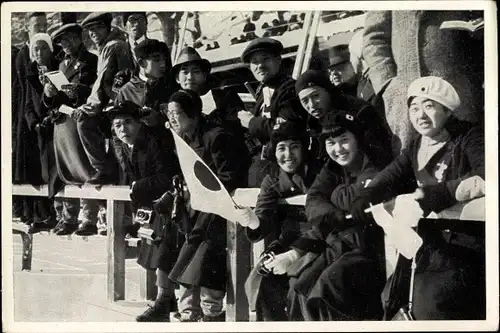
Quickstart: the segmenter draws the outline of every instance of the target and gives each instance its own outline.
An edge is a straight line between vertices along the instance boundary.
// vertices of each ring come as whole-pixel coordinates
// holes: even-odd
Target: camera
[[[140,238],[144,238],[148,244],[156,243],[161,241],[162,237],[156,234],[152,227],[152,224],[155,218],[153,210],[144,208],[137,209],[134,219],[134,223],[140,224],[140,227],[137,233]]]

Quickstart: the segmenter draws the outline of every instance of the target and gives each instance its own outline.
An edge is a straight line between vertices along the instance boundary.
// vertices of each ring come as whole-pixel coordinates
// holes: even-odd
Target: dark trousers
[[[17,196],[15,200],[16,204],[16,209],[19,213],[22,220],[27,221],[31,220],[32,222],[53,224],[55,223],[53,205],[53,200],[43,197]]]
[[[277,275],[272,274],[262,277],[262,282],[261,280],[259,295],[256,302],[256,317],[257,321],[287,321],[288,317],[286,309],[287,305],[287,295],[289,287],[289,278],[285,275]]]
[[[98,172],[108,173],[108,169],[107,164],[108,156],[106,152],[105,141],[105,134],[102,129],[104,120],[102,116],[87,116],[83,115],[77,122],[77,128],[79,135],[81,141],[88,158],[92,167]]]
[[[57,221],[61,221],[65,223],[74,224],[78,224],[78,217],[80,210],[80,199],[76,198],[70,198],[62,199],[56,198],[54,201],[54,207]]]

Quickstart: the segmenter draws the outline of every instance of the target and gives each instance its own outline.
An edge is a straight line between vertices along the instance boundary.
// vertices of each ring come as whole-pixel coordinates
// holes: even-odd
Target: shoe
[[[99,231],[99,235],[104,236],[108,235],[107,234],[107,229],[103,229]]]
[[[167,305],[161,305],[157,303],[153,304],[155,305],[149,307],[145,312],[140,315],[136,317],[136,321],[139,322],[170,322],[170,307]]]
[[[63,222],[59,229],[54,233],[59,236],[64,236],[72,234],[78,229],[78,224],[70,223]]]
[[[102,172],[98,172],[92,176],[86,183],[88,184],[95,185],[103,185],[109,183],[109,176]]]
[[[76,235],[81,236],[88,236],[95,235],[98,233],[97,230],[97,226],[88,222],[85,222],[81,224],[81,225],[75,232]]]
[[[226,317],[225,312],[222,312],[222,313],[216,316],[208,316],[204,314],[203,313],[202,321],[205,322],[224,322],[226,321]]]
[[[34,222],[29,226],[28,233],[31,234],[35,234],[44,231],[50,232],[50,231],[52,228],[52,226],[46,223],[40,222]]]

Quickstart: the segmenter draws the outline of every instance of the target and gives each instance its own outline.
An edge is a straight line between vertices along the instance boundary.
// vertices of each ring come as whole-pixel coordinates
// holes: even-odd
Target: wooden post
[[[147,269],[141,269],[141,273],[140,294],[141,298],[147,300],[147,301],[151,300],[155,300],[157,296],[156,275],[155,270]]]
[[[125,244],[123,222],[123,212],[124,206],[122,202],[111,200],[107,200],[107,213],[108,235],[108,255],[107,284],[108,301],[112,302],[126,299],[125,298]]]
[[[248,302],[244,288],[244,284],[250,272],[251,252],[251,248],[250,243],[246,237],[244,228],[237,224],[228,221],[227,226],[227,241],[228,263],[228,268],[229,276],[227,290],[226,315],[226,322],[249,321],[249,307]]]

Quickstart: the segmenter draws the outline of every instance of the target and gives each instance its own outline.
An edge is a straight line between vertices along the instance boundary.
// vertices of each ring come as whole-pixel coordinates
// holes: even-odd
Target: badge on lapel
[[[448,168],[448,165],[443,162],[437,164],[438,168],[435,173],[435,177],[439,183],[442,182],[445,170]]]

